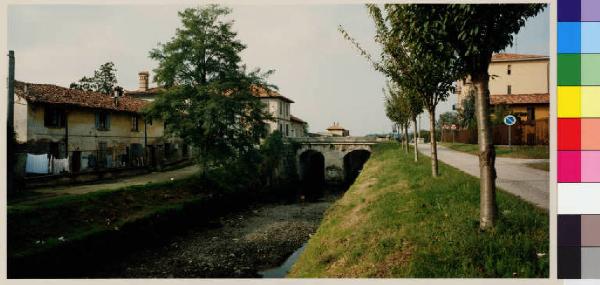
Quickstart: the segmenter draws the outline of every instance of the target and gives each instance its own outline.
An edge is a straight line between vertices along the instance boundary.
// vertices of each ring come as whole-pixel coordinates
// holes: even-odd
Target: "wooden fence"
[[[511,127],[511,144],[516,145],[549,145],[549,120],[535,120],[537,121],[525,122],[519,122]],[[477,129],[462,129],[460,130],[442,130],[441,141],[444,142],[452,142],[470,144],[474,144],[478,143],[477,134]],[[493,136],[493,141],[495,145],[508,145],[508,126],[504,125],[495,125],[492,130]]]

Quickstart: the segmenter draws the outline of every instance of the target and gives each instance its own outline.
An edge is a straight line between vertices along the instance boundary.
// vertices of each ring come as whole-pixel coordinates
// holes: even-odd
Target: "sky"
[[[235,21],[233,29],[238,32],[238,37],[247,47],[242,53],[243,62],[251,69],[276,70],[268,81],[278,87],[281,94],[295,101],[290,108],[292,114],[308,122],[310,132],[321,132],[334,122],[338,122],[354,135],[364,135],[372,133],[390,133],[392,124],[385,115],[382,89],[385,85],[385,77],[374,69],[338,31],[338,25],[342,26],[373,55],[378,56],[380,50],[373,39],[375,27],[364,5],[227,5],[234,10],[229,18]],[[90,76],[102,63],[113,61],[117,69],[118,84],[128,90],[138,89],[138,71],[152,71],[158,64],[147,56],[150,50],[171,39],[180,23],[176,12],[190,6],[172,5],[11,5],[8,9],[8,48],[15,51],[16,63],[16,79],[27,82],[56,84],[65,87],[84,76]],[[516,38],[515,45],[505,51],[512,52],[549,55],[549,13],[548,9],[528,21]],[[451,95],[447,102],[442,102],[437,109],[437,114],[450,110],[457,98]],[[423,129],[427,129],[428,115],[422,115]]]

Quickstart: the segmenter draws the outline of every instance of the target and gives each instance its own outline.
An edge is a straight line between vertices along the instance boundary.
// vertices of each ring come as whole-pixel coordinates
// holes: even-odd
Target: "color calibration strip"
[[[558,0],[557,83],[558,120],[557,124],[558,138],[557,170],[558,192],[558,279],[600,278],[600,0]]]

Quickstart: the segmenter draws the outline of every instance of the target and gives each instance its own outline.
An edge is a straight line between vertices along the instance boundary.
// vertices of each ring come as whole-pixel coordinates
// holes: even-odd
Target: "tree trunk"
[[[418,145],[417,128],[417,122],[416,118],[417,117],[413,118],[413,122],[414,132],[413,136],[414,142],[414,161],[417,162],[418,162]]]
[[[430,127],[430,143],[431,161],[432,175],[433,177],[437,177],[439,176],[438,169],[437,148],[437,144],[435,136],[435,105],[434,107],[429,109],[428,111],[429,115]]]
[[[409,146],[408,128],[408,124],[404,124],[403,129],[404,129],[405,139],[404,144],[405,142],[405,150],[406,154],[408,154]]]
[[[476,113],[478,132],[479,158],[480,174],[480,229],[487,229],[493,227],[497,216],[497,208],[495,190],[495,181],[496,177],[495,164],[495,151],[491,134],[491,126],[489,116],[489,91],[488,89],[489,75],[486,68],[481,74],[473,76],[473,84],[476,89]]]

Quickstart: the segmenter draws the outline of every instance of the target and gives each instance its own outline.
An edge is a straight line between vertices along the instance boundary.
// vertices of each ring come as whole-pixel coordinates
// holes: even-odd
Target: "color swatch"
[[[557,145],[558,217],[558,279],[577,279],[600,278],[600,0],[558,0],[557,51],[557,108],[558,112],[557,129]]]

